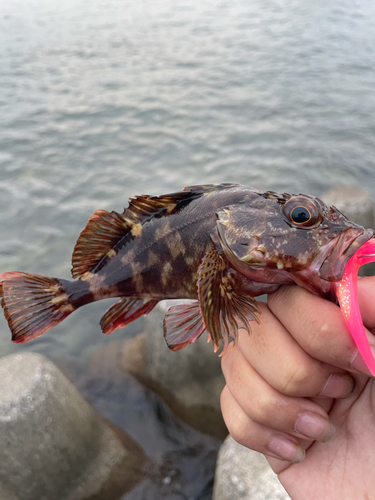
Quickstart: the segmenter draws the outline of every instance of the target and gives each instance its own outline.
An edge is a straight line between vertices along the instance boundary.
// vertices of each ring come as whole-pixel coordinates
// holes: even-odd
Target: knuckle
[[[274,415],[277,408],[277,402],[274,397],[269,394],[262,394],[262,396],[258,398],[256,406],[253,406],[252,411],[252,419],[261,424],[266,425],[269,420],[271,415]]]
[[[291,396],[298,396],[306,393],[306,391],[311,392],[307,389],[309,389],[314,378],[311,369],[309,369],[303,365],[297,365],[290,371],[282,375],[279,380],[279,391],[286,395]]]
[[[236,419],[232,419],[227,423],[227,427],[230,434],[235,441],[243,445],[244,439],[249,439],[248,424],[248,420],[242,415],[237,415]]]
[[[227,382],[227,378],[232,379],[239,376],[238,373],[238,364],[237,362],[239,354],[236,349],[232,351],[227,350],[227,352],[222,356],[221,361],[221,368],[224,376]]]
[[[221,358],[221,367],[224,374],[225,374],[226,371],[229,370],[232,363],[231,362],[231,358],[230,353],[226,352]]]
[[[232,405],[233,401],[229,390],[227,386],[225,386],[221,394],[220,399],[223,417],[228,430],[234,440],[240,443],[248,436],[249,424],[249,417],[236,405]]]

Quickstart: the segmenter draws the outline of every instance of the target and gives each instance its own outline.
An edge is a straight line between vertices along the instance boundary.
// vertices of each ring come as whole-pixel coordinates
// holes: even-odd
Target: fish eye
[[[284,205],[282,210],[287,219],[295,226],[308,229],[311,228],[321,222],[322,218],[321,212],[318,206],[314,201],[314,199],[301,195],[299,196],[292,196]]]
[[[308,223],[311,219],[311,214],[307,207],[299,206],[293,209],[290,214],[290,218],[294,223],[299,224],[304,224]]]

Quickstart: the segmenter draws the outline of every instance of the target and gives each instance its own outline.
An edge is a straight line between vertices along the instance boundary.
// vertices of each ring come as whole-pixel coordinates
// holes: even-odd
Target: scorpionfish
[[[192,186],[175,193],[159,196],[136,196],[122,214],[98,210],[92,215],[77,241],[72,258],[72,280],[60,279],[22,272],[6,272],[0,275],[0,293],[5,316],[12,332],[12,340],[18,343],[30,341],[47,331],[83,305],[106,298],[119,298],[101,318],[101,327],[105,335],[150,312],[159,301],[166,299],[195,299],[195,301],[171,307],[164,318],[164,333],[168,346],[175,351],[194,341],[206,330],[217,351],[223,341],[223,352],[231,339],[236,342],[238,330],[241,326],[250,333],[250,320],[259,321],[259,311],[255,297],[273,292],[282,284],[296,284],[319,296],[337,302],[336,291],[348,261],[364,243],[374,236],[374,231],[355,224],[334,207],[328,207],[320,199],[307,195],[279,194],[273,191],[263,192],[241,185],[225,183],[217,185]]]

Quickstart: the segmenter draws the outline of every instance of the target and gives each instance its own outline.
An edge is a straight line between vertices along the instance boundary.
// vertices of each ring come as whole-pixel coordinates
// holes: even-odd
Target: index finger
[[[328,364],[351,371],[359,371],[370,375],[369,370],[362,359],[346,325],[340,309],[337,305],[329,301],[313,295],[300,287],[292,286],[286,286],[269,296],[268,303],[270,309],[301,347],[314,358]],[[372,317],[366,300],[364,306],[367,325]],[[375,339],[368,330],[367,335],[374,354],[375,352]],[[365,291],[361,292],[361,301]],[[369,286],[365,284],[364,289]]]
[[[257,303],[262,313],[260,324],[251,323],[251,336],[243,329],[239,329],[238,348],[225,354],[222,358],[223,371],[229,386],[230,382],[227,377],[231,376],[235,367],[229,365],[240,351],[247,361],[268,384],[281,394],[296,397],[343,397],[350,392],[353,386],[352,378],[337,368],[322,362],[312,356],[304,350],[270,310],[266,303],[261,302]]]

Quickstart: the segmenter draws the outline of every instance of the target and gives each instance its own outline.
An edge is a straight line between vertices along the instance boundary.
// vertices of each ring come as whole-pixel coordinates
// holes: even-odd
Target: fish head
[[[375,232],[371,229],[365,229],[351,221],[334,206],[329,207],[318,198],[303,194],[293,195],[268,192],[251,199],[225,208],[217,213],[217,226],[221,247],[234,268],[249,278],[257,282],[285,284],[294,282],[320,295],[327,295],[331,289],[330,283],[341,281],[347,262],[360,246],[372,237]]]

